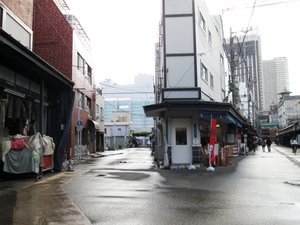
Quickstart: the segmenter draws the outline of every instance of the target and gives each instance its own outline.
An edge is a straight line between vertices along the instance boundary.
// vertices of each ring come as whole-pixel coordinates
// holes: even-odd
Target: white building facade
[[[223,30],[221,16],[210,16],[204,1],[200,0],[162,0],[162,20],[159,32],[159,41],[156,46],[155,105],[144,106],[144,110],[147,116],[155,118],[155,124],[156,134],[155,147],[156,157],[164,162],[164,166],[170,165],[174,167],[178,167],[201,163],[202,150],[202,146],[205,148],[207,144],[209,125],[212,118],[218,118],[219,122],[230,123],[230,120],[240,124],[242,120],[233,108],[227,103],[223,103],[225,96],[225,75],[224,63],[225,55],[223,47]],[[219,130],[218,142],[226,142],[226,135],[221,135],[222,131]],[[226,132],[235,132],[230,127]]]
[[[190,0],[186,1],[178,0],[165,0],[163,5],[164,11],[163,27],[165,36],[163,45],[164,45],[163,53],[165,57],[163,62],[161,62],[162,68],[165,72],[164,83],[164,88],[183,88],[192,89],[201,87],[201,95],[204,100],[222,101],[225,96],[225,83],[224,58],[222,24],[221,18],[217,16],[215,17],[210,16],[204,1],[196,1]],[[163,97],[166,98],[182,98],[183,94],[187,94],[189,97],[198,98],[198,92],[194,90],[184,90],[178,93],[168,89]]]

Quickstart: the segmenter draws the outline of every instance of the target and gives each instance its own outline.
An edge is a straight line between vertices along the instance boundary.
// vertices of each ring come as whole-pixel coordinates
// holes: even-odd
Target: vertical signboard
[[[210,144],[209,142],[211,152],[211,156],[210,160],[212,164],[215,164],[216,158],[215,159],[214,149],[215,145],[216,133],[216,129],[217,121],[214,119],[212,119],[211,122],[210,138]]]

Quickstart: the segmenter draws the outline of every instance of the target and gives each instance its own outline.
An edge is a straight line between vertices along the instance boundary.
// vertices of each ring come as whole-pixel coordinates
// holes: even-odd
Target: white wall
[[[166,11],[165,12],[166,15],[173,14],[188,14],[192,13],[192,4],[193,0],[183,0],[185,1],[179,0],[165,0]]]
[[[221,54],[225,62],[226,58],[223,48],[223,30],[221,21],[219,16],[211,16],[206,6],[204,1],[200,0],[196,1],[195,11],[196,21],[195,20],[196,28],[197,52],[197,66],[198,76],[197,74],[198,82],[198,86],[201,87],[202,91],[212,99],[215,101],[222,101],[224,97],[225,85],[225,71],[224,64],[221,64]],[[201,68],[201,63],[203,63],[208,70],[208,81],[202,79],[200,74]],[[200,25],[200,12],[203,17],[206,25],[204,30]],[[213,77],[213,87],[211,87],[210,73]],[[209,31],[211,34],[211,41],[210,43],[209,36]]]
[[[190,56],[184,56],[180,57],[179,56],[175,57],[167,57],[166,62],[168,72],[167,73],[166,77],[167,87],[172,88],[181,87],[179,88],[186,87],[195,87],[195,80],[194,61],[194,57]]]
[[[95,75],[93,73],[93,62],[92,58],[91,49],[89,45],[89,40],[81,36],[76,29],[73,28],[73,61],[72,59],[73,65],[73,69],[72,71],[73,77],[76,76],[76,80],[80,80],[81,85],[80,88],[82,87],[86,87],[86,85],[90,85],[88,78],[87,71],[87,66],[85,69],[86,73],[85,71],[84,77],[80,70],[78,70],[77,65],[77,53],[79,53],[83,58],[86,64],[87,63],[92,69],[92,79],[93,79]],[[93,84],[94,80],[92,80]],[[77,85],[77,81],[75,85]]]
[[[194,54],[194,43],[193,26],[192,7],[192,0],[185,1],[179,0],[166,0],[165,2],[166,10],[166,15],[173,15],[173,17],[165,17],[165,50],[167,55],[166,58],[166,83],[168,88],[176,88],[195,87],[195,78],[194,61],[194,57],[185,55],[184,54]],[[187,16],[174,17],[174,14],[190,14]],[[180,54],[180,56],[169,55],[167,54]]]
[[[187,53],[192,53],[194,52],[193,31],[193,21],[192,17],[172,17],[170,18],[166,18],[165,23],[166,48],[166,54]]]
[[[174,118],[169,125],[169,143],[167,143],[173,147],[171,147],[172,151],[172,164],[191,164],[192,162],[192,124],[191,119],[184,119]],[[187,145],[177,145],[176,142],[176,128],[186,128],[187,130]]]
[[[95,108],[96,114],[95,112],[96,118],[95,117],[96,122],[98,122],[100,126],[100,131],[103,132],[104,132],[104,109],[105,101],[103,96],[97,92],[96,93],[96,101]],[[99,109],[99,113],[97,113],[97,108],[96,110],[97,104],[100,108]],[[102,107],[102,111],[101,113],[101,109]]]
[[[224,62],[226,59],[223,47],[223,30],[220,17],[216,16],[211,16],[203,0],[195,0],[195,7],[192,0],[165,0],[165,41],[166,63],[166,77],[167,87],[173,88],[200,87],[202,91],[203,100],[207,100],[222,101],[225,96],[225,74],[224,63],[221,64],[221,55]],[[202,79],[201,75],[202,63],[208,70],[207,79]],[[201,28],[201,15],[205,21],[205,27]],[[195,68],[195,60],[197,64]]]

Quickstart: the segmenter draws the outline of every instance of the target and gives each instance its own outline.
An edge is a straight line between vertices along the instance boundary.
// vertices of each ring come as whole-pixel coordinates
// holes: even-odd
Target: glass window
[[[201,65],[201,78],[207,82],[208,82],[208,71],[204,64],[202,62]]]
[[[2,28],[3,14],[3,10],[0,6],[0,28]]]
[[[12,16],[7,13],[6,12],[5,23],[5,31],[13,37],[22,44],[29,49],[31,49],[31,40],[32,36],[30,32],[25,28]]]
[[[85,96],[85,108],[84,108],[88,113],[88,115],[90,115],[91,107],[91,99],[87,96]]]
[[[100,109],[100,118],[102,122],[104,119],[104,110],[101,106]]]
[[[83,73],[84,75],[85,73],[85,62],[82,56],[78,53],[77,54],[77,69]]]
[[[214,78],[212,74],[210,72],[210,86],[213,90],[214,86]]]
[[[206,22],[201,12],[199,11],[200,25],[200,26],[205,33],[206,31]]]
[[[187,128],[176,128],[176,145],[187,145]]]
[[[224,59],[221,53],[220,56],[220,61],[221,65],[224,65]]]
[[[92,69],[86,62],[87,69],[87,73],[88,77],[87,78],[89,82],[89,84],[93,85],[92,84]]]
[[[208,40],[211,45],[212,43],[212,35],[209,29],[208,32]]]
[[[83,93],[82,93],[78,91],[78,96],[77,94],[78,98],[77,101],[78,99],[77,105],[78,107],[83,109],[84,107],[83,108],[84,104],[84,97]]]

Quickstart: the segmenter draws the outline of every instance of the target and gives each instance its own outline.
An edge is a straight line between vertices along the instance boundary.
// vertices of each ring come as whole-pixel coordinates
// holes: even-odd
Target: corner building
[[[178,168],[204,164],[209,141],[210,121],[216,118],[218,125],[216,132],[216,142],[219,148],[229,144],[235,144],[241,141],[245,120],[229,103],[223,102],[226,96],[225,83],[225,71],[224,67],[225,57],[223,46],[223,31],[221,16],[210,16],[204,1],[200,0],[162,0],[162,19],[159,31],[159,40],[156,46],[155,102],[155,104],[143,106],[146,116],[155,118],[155,158],[163,163],[165,167]]]

